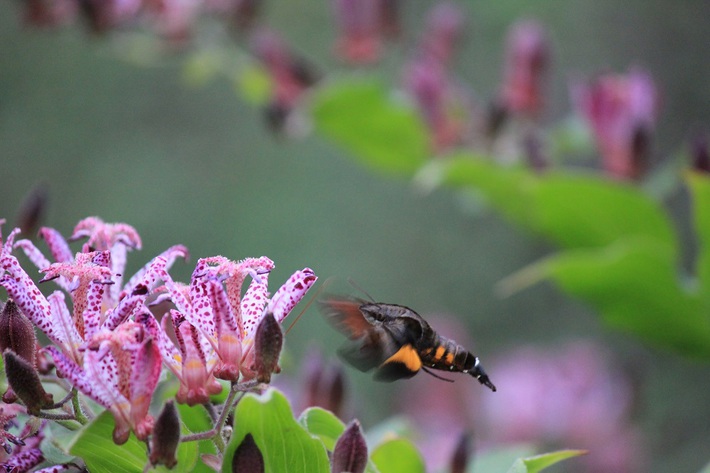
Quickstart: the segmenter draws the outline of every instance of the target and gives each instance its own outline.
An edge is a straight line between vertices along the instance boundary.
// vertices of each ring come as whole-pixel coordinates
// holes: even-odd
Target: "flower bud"
[[[250,433],[248,433],[237,448],[232,459],[232,473],[263,473],[265,469],[264,459],[262,454]]]
[[[450,473],[466,473],[467,467],[471,454],[470,446],[471,436],[469,432],[462,432],[459,438],[451,458],[450,469]]]
[[[37,415],[41,409],[50,407],[53,403],[53,396],[45,391],[40,381],[38,373],[32,365],[26,360],[23,357],[19,356],[10,349],[6,349],[3,354],[5,363],[5,368],[9,385],[20,400],[24,403],[29,414],[33,415]]]
[[[156,420],[154,426],[151,441],[150,461],[152,465],[163,464],[172,469],[177,463],[176,452],[180,439],[180,420],[179,413],[171,399],[165,405]]]
[[[36,340],[33,326],[29,320],[21,312],[13,300],[9,299],[6,303],[0,314],[0,350],[10,349],[16,354],[25,359],[30,365],[35,366]]]
[[[267,312],[262,319],[257,328],[255,336],[255,344],[254,348],[255,352],[254,370],[257,374],[257,381],[263,383],[270,383],[271,375],[277,368],[279,358],[283,344],[283,333],[280,325],[276,320],[272,313]]]
[[[700,171],[706,173],[710,173],[710,149],[707,137],[703,135],[695,137],[691,145],[692,168],[697,171]]]
[[[43,218],[46,210],[48,197],[48,186],[44,183],[39,183],[25,197],[21,205],[18,215],[18,225],[21,229],[21,233],[28,238],[33,238],[36,234],[38,230],[40,222]]]
[[[336,443],[333,451],[332,464],[332,473],[364,473],[368,459],[368,455],[367,446],[358,421],[354,419],[346,429]]]

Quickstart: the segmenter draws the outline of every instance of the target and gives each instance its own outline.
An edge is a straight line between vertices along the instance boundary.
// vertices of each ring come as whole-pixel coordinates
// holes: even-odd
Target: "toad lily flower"
[[[111,412],[115,419],[115,428],[113,438],[116,444],[126,443],[132,429],[139,440],[145,440],[153,429],[153,419],[148,413],[151,398],[159,379],[162,365],[158,345],[152,335],[150,326],[146,327],[137,322],[127,321],[118,326],[114,331],[104,331],[93,338],[84,354],[83,368],[66,357],[55,347],[47,347],[54,360],[59,372],[70,381],[75,387]]]
[[[256,378],[255,368],[254,337],[258,325],[265,313],[273,313],[276,321],[281,323],[318,279],[309,267],[296,272],[270,299],[267,286],[268,276],[274,265],[267,257],[251,258],[236,262],[219,256],[199,260],[189,286],[177,285],[165,271],[160,277],[165,281],[169,297],[177,308],[177,313],[171,314],[181,350],[177,349],[166,336],[159,339],[164,360],[184,383],[189,383],[191,378],[187,375],[187,358],[194,361],[205,359],[199,373],[204,372],[229,381],[237,381],[241,374],[246,381]],[[242,299],[241,293],[242,286],[248,276],[252,279]],[[201,387],[196,384],[182,387],[187,392]]]
[[[148,292],[157,284],[159,273],[172,265],[177,257],[187,257],[187,250],[179,245],[170,248],[146,265],[121,289],[121,274],[125,266],[126,246],[140,247],[140,239],[133,228],[124,224],[105,224],[97,218],[91,217],[78,223],[72,238],[89,237],[89,242],[83,246],[85,251],[72,256],[67,241],[55,230],[48,228],[41,229],[40,234],[47,242],[56,263],[50,263],[31,241],[23,240],[13,243],[18,230],[11,232],[0,253],[0,269],[5,273],[0,276],[0,286],[4,287],[24,314],[37,326],[75,363],[81,366],[83,357],[81,347],[101,330],[113,330],[120,324],[140,312]],[[63,289],[71,294],[73,311],[69,311],[63,291],[55,291],[46,298],[20,265],[16,257],[11,254],[14,247],[20,247],[29,258],[45,275],[41,282],[53,280]]]

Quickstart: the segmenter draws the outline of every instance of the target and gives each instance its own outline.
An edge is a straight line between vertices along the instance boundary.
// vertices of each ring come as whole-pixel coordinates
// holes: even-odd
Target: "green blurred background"
[[[144,249],[129,256],[129,274],[171,244],[183,243],[192,251],[192,263],[175,265],[174,277],[186,280],[196,258],[220,254],[236,259],[267,254],[278,265],[271,278],[274,289],[295,270],[310,265],[323,280],[333,276],[332,292],[355,292],[345,281],[350,277],[378,300],[406,304],[424,314],[449,313],[466,324],[484,361],[522,344],[554,344],[579,337],[594,338],[632,365],[643,386],[637,416],[652,456],[648,472],[696,471],[710,459],[710,379],[707,366],[650,348],[600,325],[592,312],[548,286],[538,286],[507,299],[496,297],[495,284],[507,275],[550,252],[550,248],[489,213],[467,214],[457,196],[442,190],[424,196],[406,182],[373,175],[316,135],[293,141],[275,137],[265,126],[261,112],[239,98],[233,83],[220,77],[200,87],[188,86],[182,69],[184,54],[171,53],[141,64],[126,59],[137,47],[123,36],[95,37],[76,27],[43,31],[23,26],[19,2],[0,3],[0,215],[13,223],[22,199],[39,181],[49,184],[50,201],[45,223],[68,235],[76,222],[89,214],[134,225],[143,238]],[[456,74],[483,100],[493,95],[500,81],[506,28],[517,18],[530,15],[545,23],[553,43],[553,68],[546,122],[569,115],[568,79],[605,70],[625,71],[630,64],[646,67],[658,81],[664,104],[653,151],[656,160],[682,150],[691,134],[710,122],[710,2],[704,0],[538,1],[461,2],[469,17],[468,36],[455,65]],[[344,68],[330,55],[335,34],[329,4],[324,0],[266,1],[263,21],[284,35],[292,45],[325,71]],[[330,357],[341,340],[312,307],[288,336],[291,373],[298,373],[298,361],[311,343],[315,343]],[[404,39],[390,48],[377,71],[395,83],[431,2],[407,1]],[[377,400],[394,388],[372,382],[369,376],[348,372],[354,393],[351,400],[368,426],[397,408]],[[677,191],[669,199],[683,233],[687,235],[686,195]]]

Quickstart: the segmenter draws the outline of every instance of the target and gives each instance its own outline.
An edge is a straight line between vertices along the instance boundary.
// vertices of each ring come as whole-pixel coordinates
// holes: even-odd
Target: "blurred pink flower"
[[[266,109],[267,122],[274,131],[282,131],[289,128],[289,120],[300,99],[307,89],[316,83],[320,79],[319,75],[312,65],[293,53],[278,34],[267,29],[262,29],[257,31],[251,36],[250,49],[266,70],[271,80],[271,97]]]
[[[572,343],[555,353],[530,347],[517,350],[494,363],[489,371],[495,375],[499,390],[495,396],[484,396],[481,423],[486,427],[479,430],[485,432],[487,441],[494,443],[530,442],[548,444],[558,447],[589,449],[589,454],[578,460],[584,471],[593,472],[622,473],[638,471],[641,454],[641,438],[629,421],[634,395],[632,386],[625,376],[608,365],[607,356],[600,348],[588,342]]]
[[[420,42],[419,48],[421,53],[445,65],[450,62],[463,35],[465,22],[462,11],[456,4],[447,2],[440,2],[435,5],[427,15],[426,24]]]
[[[573,100],[579,113],[590,127],[602,156],[603,169],[613,177],[621,179],[638,178],[646,170],[648,150],[652,133],[657,119],[659,104],[658,92],[651,76],[641,69],[633,69],[625,75],[603,75],[590,84],[575,84],[572,88]]]
[[[501,104],[507,113],[531,116],[537,115],[542,107],[543,82],[549,61],[549,47],[544,30],[540,24],[533,20],[524,20],[516,22],[511,28],[508,35],[505,63],[505,71],[501,96]]]
[[[333,0],[333,9],[339,33],[335,48],[336,55],[345,61],[357,64],[364,64],[371,63],[379,59],[381,46],[379,26],[379,0]]]
[[[30,25],[43,27],[48,25],[49,27],[63,25],[74,20],[78,11],[78,2],[75,0],[28,0],[24,2],[25,6],[25,19]]]

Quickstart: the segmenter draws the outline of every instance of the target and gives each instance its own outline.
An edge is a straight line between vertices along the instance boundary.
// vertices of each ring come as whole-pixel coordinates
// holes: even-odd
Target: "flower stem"
[[[76,388],[72,388],[72,405],[74,413],[75,418],[80,424],[85,425],[89,422],[89,418],[85,415],[81,407],[81,404],[78,396],[78,392]]]

